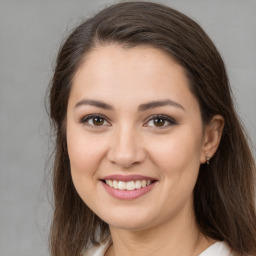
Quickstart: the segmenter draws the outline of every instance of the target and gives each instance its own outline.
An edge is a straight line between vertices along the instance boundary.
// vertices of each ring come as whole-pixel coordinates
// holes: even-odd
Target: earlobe
[[[225,121],[223,117],[220,115],[215,115],[209,123],[209,124],[205,126],[204,137],[203,143],[202,146],[202,152],[200,162],[203,163],[209,163],[210,160],[213,156],[217,150],[221,139],[224,125]]]

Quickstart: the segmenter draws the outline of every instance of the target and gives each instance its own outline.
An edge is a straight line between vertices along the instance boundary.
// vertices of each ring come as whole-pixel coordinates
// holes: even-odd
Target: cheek
[[[91,136],[86,134],[83,129],[73,128],[75,129],[67,129],[67,141],[68,151],[70,162],[72,180],[77,192],[80,196],[83,201],[91,208],[95,207],[94,197],[92,191],[96,192],[96,187],[98,183],[98,171],[103,155],[104,155],[102,144],[100,139],[97,139],[97,136]]]
[[[86,133],[82,127],[79,127],[71,125],[67,127],[67,142],[69,158],[70,160],[71,174],[74,185],[78,193],[84,202],[90,201],[90,195],[92,190],[95,189],[95,185],[97,185],[98,179],[98,175],[97,171],[101,162],[102,156],[104,155],[103,151],[103,147],[101,147],[101,139],[96,136],[90,135]]]
[[[152,147],[150,155],[152,160],[159,170],[160,178],[162,185],[160,185],[164,188],[161,192],[162,204],[168,206],[166,212],[175,211],[182,208],[188,201],[191,203],[194,187],[197,179],[200,163],[200,142],[199,137],[195,136],[195,133],[188,132],[186,133],[183,129],[183,132],[174,134],[165,140],[156,142],[154,143],[155,147]],[[169,210],[169,205],[173,206]]]
[[[187,175],[185,176],[197,175],[200,163],[201,141],[201,134],[198,132],[194,132],[189,128],[185,127],[170,135],[159,140],[154,141],[153,146],[150,147],[149,154],[152,160],[164,173],[164,175],[175,175],[180,176]]]
[[[67,132],[67,141],[68,151],[72,172],[80,172],[86,174],[93,173],[99,161],[103,154],[103,147],[101,147],[101,138],[95,136],[86,134],[83,128],[78,128],[68,127]]]

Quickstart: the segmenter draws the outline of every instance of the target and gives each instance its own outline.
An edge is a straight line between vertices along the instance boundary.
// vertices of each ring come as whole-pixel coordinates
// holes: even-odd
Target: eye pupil
[[[104,119],[100,117],[94,117],[93,120],[93,124],[97,126],[99,126],[103,125],[104,121]]]
[[[155,118],[154,121],[154,125],[159,127],[164,125],[165,124],[165,120],[160,118]]]

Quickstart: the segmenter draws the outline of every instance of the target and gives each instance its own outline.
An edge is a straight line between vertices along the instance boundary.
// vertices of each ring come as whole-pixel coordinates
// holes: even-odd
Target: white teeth
[[[113,181],[112,180],[108,180],[108,185],[111,187],[113,187]]]
[[[138,179],[135,183],[135,185],[136,189],[140,189],[141,187],[141,181],[139,180]]]
[[[118,183],[118,188],[119,190],[123,190],[127,189],[127,185],[126,182],[120,181]]]
[[[113,188],[117,189],[118,187],[118,183],[115,179],[112,184],[113,186]]]
[[[141,189],[139,188],[145,187],[151,184],[153,182],[150,180],[140,180],[124,182],[125,181],[110,180],[106,180],[106,184],[111,187],[116,189],[123,190],[127,190],[131,191],[137,189]]]
[[[129,181],[128,183],[127,181],[126,188],[128,190],[134,190],[135,189],[135,185],[134,181]]]

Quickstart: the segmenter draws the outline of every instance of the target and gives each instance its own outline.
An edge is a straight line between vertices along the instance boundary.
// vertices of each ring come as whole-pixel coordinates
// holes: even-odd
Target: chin
[[[140,231],[148,228],[152,225],[153,219],[149,215],[145,213],[144,214],[132,213],[127,213],[125,214],[121,213],[117,210],[113,215],[103,216],[99,217],[102,219],[107,223],[108,223],[111,229],[111,227],[115,228],[128,230],[133,231]]]
[[[131,223],[130,221],[130,223],[126,222],[125,223],[120,221],[121,222],[114,222],[116,223],[109,224],[111,230],[112,227],[116,229],[119,229],[133,231],[142,231],[148,228],[149,228],[147,224],[146,223],[136,222]]]

